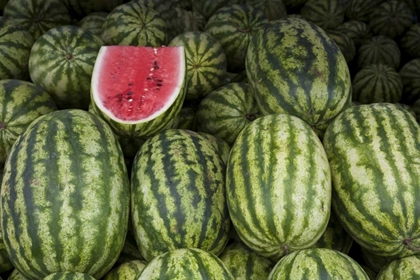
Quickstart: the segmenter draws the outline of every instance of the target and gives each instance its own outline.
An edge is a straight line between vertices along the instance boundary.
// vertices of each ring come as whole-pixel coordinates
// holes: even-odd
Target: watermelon
[[[420,98],[420,58],[416,58],[409,61],[403,65],[399,72],[402,80],[403,86],[403,98],[407,103],[411,103]]]
[[[152,260],[145,268],[138,279],[139,280],[152,280],[171,279],[175,280],[188,279],[204,280],[208,279],[227,280],[233,280],[235,279],[220,259],[213,254],[203,250],[194,248],[184,248],[171,251],[160,255]]]
[[[371,28],[373,33],[377,35],[383,35],[389,37],[393,39],[402,35],[413,23],[413,13],[408,5],[402,1],[392,0],[394,1],[387,1],[379,5],[372,13],[369,20],[369,25]]]
[[[138,246],[142,255],[148,262],[159,255],[171,250],[182,248],[199,248],[217,255],[221,253],[227,242],[231,225],[225,199],[225,166],[218,152],[210,141],[198,134],[192,131],[176,129],[168,129],[148,139],[139,150],[133,162],[131,181],[131,209],[133,228]]]
[[[245,4],[253,7],[262,11],[266,18],[271,21],[279,19],[287,16],[287,9],[285,5],[283,0],[245,0],[244,2]]]
[[[249,85],[263,115],[287,113],[300,118],[306,122],[321,136],[331,120],[335,118],[339,113],[351,105],[351,80],[348,66],[342,53],[337,45],[324,30],[312,23],[302,19],[289,17],[272,22],[254,36],[250,41],[246,58],[246,69]]]
[[[58,272],[51,274],[46,277],[43,278],[43,280],[94,280],[96,279],[87,274],[83,273],[70,271],[65,271],[67,272]]]
[[[63,1],[69,10],[72,16],[77,19],[81,19],[92,13],[104,12],[107,13],[111,12],[115,8],[123,3],[123,0],[63,0]]]
[[[159,47],[161,48],[126,46],[105,46],[100,49],[92,75],[91,92],[92,99],[90,111],[105,119],[117,135],[141,137],[151,136],[172,125],[176,116],[181,109],[185,98],[185,83],[186,69],[184,47]]]
[[[231,150],[227,165],[226,178],[226,193],[229,212],[234,226],[241,240],[254,251],[260,255],[276,260],[292,251],[310,247],[318,240],[326,229],[330,214],[331,188],[331,178],[329,165],[320,140],[310,126],[300,119],[291,115],[281,114],[277,115],[273,114],[259,118],[247,125],[238,136]]]
[[[130,198],[129,181],[121,149],[111,129],[99,118],[85,111],[77,109],[70,109],[52,112],[37,118],[18,139],[13,146],[5,165],[3,181],[0,192],[1,198],[1,229],[8,254],[13,265],[28,279],[41,279],[52,273],[63,271],[70,271],[86,273],[96,278],[101,278],[109,271],[117,259],[123,246],[127,230]]]
[[[167,29],[168,27],[165,22],[156,11],[153,10],[142,4],[133,1],[119,6],[109,13],[104,23],[101,37],[106,45],[122,45],[159,47],[162,45],[167,44]]]
[[[332,30],[336,28],[343,23],[345,10],[340,0],[308,0],[301,9],[300,14],[306,19],[316,24],[325,30]]]
[[[33,38],[35,40],[50,29],[58,27],[63,25],[67,25],[71,23],[71,17],[68,9],[62,0],[9,0],[4,9],[3,15],[16,21],[23,27],[29,31]]]
[[[3,166],[12,146],[18,137],[20,135],[25,131],[32,121],[41,116],[57,110],[56,105],[50,95],[42,88],[30,82],[12,79],[7,79],[3,80],[0,80],[0,166]]]
[[[247,83],[230,83],[212,92],[200,102],[196,112],[197,131],[201,131],[206,132],[224,140],[230,145],[232,145],[238,135],[247,124],[260,117],[259,108],[251,92]]]
[[[185,100],[193,100],[200,99],[222,85],[226,74],[227,66],[227,61],[225,53],[220,43],[213,37],[207,33],[196,31],[183,33],[175,37],[169,44],[169,46],[184,46],[187,69],[186,74],[187,83],[186,94]]]
[[[139,260],[132,260],[134,261],[125,262],[114,268],[105,275],[102,279],[105,280],[137,280],[139,277],[144,268],[147,264],[143,261]]]
[[[420,279],[420,259],[417,255],[403,258],[394,260],[380,271],[377,277],[377,280],[384,280],[405,279]]]
[[[350,39],[352,39],[355,44],[356,48],[357,48],[366,40],[372,37],[373,35],[369,27],[366,23],[359,21],[354,20],[350,20],[345,22],[337,27],[335,30],[347,35]]]
[[[249,42],[254,34],[258,33],[258,30],[263,28],[268,21],[263,13],[259,10],[249,5],[241,4],[235,4],[230,6],[224,7],[216,11],[208,21],[205,27],[205,32],[209,33],[219,41],[226,54],[228,71],[237,72],[245,69],[245,58],[247,51]]]
[[[370,103],[384,102],[395,103],[399,102],[402,96],[403,88],[402,80],[398,72],[393,67],[383,64],[371,64],[359,70],[356,74],[352,82],[353,90],[353,100],[363,104]]]
[[[401,57],[401,53],[399,47],[396,42],[392,39],[386,36],[382,35],[378,35],[370,38],[362,43],[357,52],[357,60],[358,68],[360,69],[371,64],[375,64],[380,63],[388,65],[397,69],[399,68]]]
[[[29,71],[31,79],[34,83],[44,88],[52,97],[60,109],[88,109],[90,101],[90,88],[92,72],[98,52],[101,47],[104,43],[99,37],[79,27],[71,25],[66,25],[57,28],[53,28],[37,39],[32,48],[29,59]]]
[[[416,160],[420,155],[420,127],[412,114],[398,105],[387,103],[376,103],[351,107],[338,116],[327,129],[323,141],[331,168],[334,192],[332,203],[334,209],[341,223],[346,230],[360,246],[379,256],[394,257],[403,257],[415,254],[420,250],[420,220],[412,217],[420,216],[420,208],[416,206],[420,196],[417,183],[420,178],[420,163]]]
[[[383,2],[388,1],[386,0],[368,0],[370,1],[362,0],[351,0],[350,4],[345,11],[345,16],[351,20],[355,20],[360,21],[367,23],[369,20],[370,16],[377,7],[377,6]]]
[[[273,269],[274,265],[273,261],[267,258],[260,256],[250,249],[242,242],[234,242],[227,246],[220,256],[220,258],[228,269],[231,272],[235,279],[246,279],[253,280],[268,279],[269,273]]]
[[[416,23],[411,26],[409,30],[405,33],[400,42],[400,45],[402,49],[403,50],[412,58],[420,58],[420,23]]]
[[[307,249],[291,253],[280,260],[271,272],[268,279],[271,280],[284,280],[313,279],[324,279],[369,280],[367,275],[356,261],[350,257],[338,251],[322,248],[317,248],[313,249]]]
[[[79,21],[77,22],[77,26],[78,26],[92,33],[97,36],[101,36],[102,34],[102,28],[106,18],[109,14],[105,12],[93,12],[84,17]]]
[[[34,41],[29,32],[15,21],[0,16],[0,49],[2,50],[0,64],[0,79],[21,79],[25,80],[29,79],[28,62],[31,49]]]
[[[134,261],[140,261],[138,260],[144,261],[144,259],[139,250],[136,243],[132,227],[131,216],[129,219],[129,223],[127,235],[125,241],[124,246],[118,259],[116,262],[114,267],[115,267],[124,263]]]

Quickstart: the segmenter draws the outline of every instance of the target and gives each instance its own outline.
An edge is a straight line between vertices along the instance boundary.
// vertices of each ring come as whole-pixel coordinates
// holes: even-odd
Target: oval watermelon
[[[174,129],[168,129],[148,139],[142,146],[134,159],[131,180],[131,208],[133,227],[138,247],[146,261],[150,261],[155,257],[168,251],[180,248],[197,248],[205,250],[217,255],[221,253],[228,240],[231,223],[226,205],[224,184],[225,180],[225,166],[218,152],[209,140],[195,132],[186,130]]]
[[[324,137],[324,145],[330,164],[334,190],[332,205],[342,225],[358,244],[377,255],[391,257],[401,257],[417,254],[420,247],[420,220],[414,217],[420,216],[420,208],[416,206],[420,198],[417,183],[420,179],[420,127],[411,113],[400,106],[388,103],[375,103],[366,105],[360,105],[349,108],[337,117],[329,126]]]
[[[261,117],[247,125],[239,135],[231,149],[227,165],[226,178],[226,193],[229,212],[234,226],[239,236],[244,243],[258,254],[276,260],[292,251],[310,247],[320,238],[327,226],[330,214],[331,190],[331,178],[329,165],[320,140],[307,124],[297,117],[284,114],[274,115]]]
[[[1,227],[7,251],[14,266],[28,279],[41,279],[54,272],[67,271],[87,273],[98,279],[111,269],[123,247],[128,225],[129,201],[129,181],[121,149],[111,129],[99,118],[85,111],[75,109],[52,112],[36,119],[18,139],[15,143],[6,162],[1,190]]]

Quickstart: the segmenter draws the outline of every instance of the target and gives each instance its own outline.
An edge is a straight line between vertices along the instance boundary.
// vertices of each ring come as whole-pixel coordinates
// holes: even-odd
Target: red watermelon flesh
[[[174,102],[182,90],[185,74],[185,59],[183,47],[159,47],[113,46],[103,46],[98,54],[92,76],[92,95],[93,101],[101,111],[114,120],[121,123],[137,123],[146,122],[157,117],[167,110]]]

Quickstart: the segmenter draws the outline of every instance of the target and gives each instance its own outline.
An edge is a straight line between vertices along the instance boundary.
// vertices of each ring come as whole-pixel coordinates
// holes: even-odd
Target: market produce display
[[[147,279],[276,280],[416,279],[420,277],[420,73],[420,0],[0,0],[0,280],[140,280]]]

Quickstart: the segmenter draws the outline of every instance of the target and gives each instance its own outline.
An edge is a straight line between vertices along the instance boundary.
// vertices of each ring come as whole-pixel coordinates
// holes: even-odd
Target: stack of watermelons
[[[420,279],[420,21],[420,2],[416,0],[47,0],[0,0],[0,279],[353,279]],[[138,124],[127,124],[106,115],[93,97],[99,94],[92,75],[102,46],[184,47],[185,71],[179,97],[172,107],[152,120]],[[168,81],[176,74],[168,72]]]

